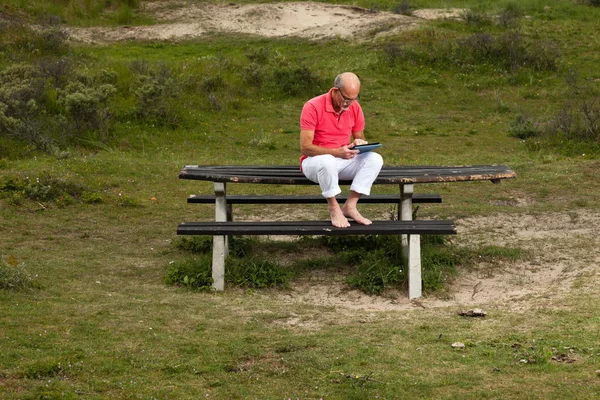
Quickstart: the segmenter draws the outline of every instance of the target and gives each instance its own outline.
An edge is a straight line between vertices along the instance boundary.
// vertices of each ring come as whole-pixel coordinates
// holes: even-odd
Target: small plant
[[[257,288],[285,287],[289,284],[290,272],[271,260],[251,258],[240,258],[228,257],[226,263],[226,280],[238,286],[244,287]]]
[[[22,262],[19,262],[14,256],[10,256],[6,259],[2,258],[0,261],[0,290],[23,290],[32,288],[36,286],[33,278],[27,270]]]
[[[260,64],[267,64],[270,57],[270,48],[261,47],[257,49],[252,49],[246,53],[246,57],[253,63]]]
[[[542,132],[540,128],[538,123],[534,122],[531,118],[526,116],[520,113],[511,123],[509,129],[510,135],[522,139],[527,139],[533,137],[539,136]]]
[[[393,286],[398,286],[406,281],[406,269],[404,264],[398,264],[392,263],[383,250],[379,249],[378,251],[370,252],[359,264],[355,272],[350,274],[347,278],[347,282],[351,288],[359,289],[368,294],[381,294],[384,290]]]
[[[410,6],[408,0],[402,0],[402,1],[395,6],[394,5],[393,11],[394,13],[409,16],[413,14],[412,8]]]
[[[81,199],[84,203],[91,204],[99,204],[104,202],[103,196],[98,193],[86,191],[84,191],[81,197]]]
[[[125,194],[119,192],[117,200],[117,205],[121,206],[122,207],[129,207],[133,208],[142,206],[138,200],[131,197]]]
[[[518,25],[519,19],[522,13],[517,3],[508,3],[500,13],[498,16],[498,24],[505,28],[512,28]]]
[[[176,101],[179,90],[179,86],[177,80],[173,78],[172,73],[166,64],[152,65],[146,61],[142,60],[134,60],[130,65],[130,69],[136,76],[134,85],[132,89],[136,102],[134,113],[142,121],[168,125],[174,127],[178,125],[178,117],[175,111],[174,102]]]
[[[276,87],[280,90],[282,94],[290,96],[310,95],[319,91],[321,81],[319,77],[306,66],[286,66],[284,67],[280,67],[274,70],[272,80]]]
[[[207,255],[199,258],[192,258],[181,261],[171,261],[167,270],[166,282],[169,284],[178,285],[199,290],[210,290],[213,282],[212,277],[211,264],[212,260],[210,256]]]
[[[182,236],[177,239],[175,243],[175,247],[181,250],[186,251],[197,254],[206,254],[210,252],[212,248],[212,236]]]
[[[491,20],[489,16],[484,13],[480,12],[470,9],[466,9],[461,12],[460,17],[463,21],[469,25],[473,25],[479,27],[484,26],[491,25]]]
[[[110,84],[101,84],[97,85],[88,83],[92,79],[84,75],[77,80],[69,82],[64,89],[57,90],[58,96],[58,104],[62,106],[70,117],[74,127],[76,136],[81,136],[83,132],[94,131],[99,132],[105,138],[106,134],[107,125],[113,115],[109,110],[107,103],[110,97],[116,93],[116,88]]]
[[[579,0],[585,5],[595,7],[600,7],[600,0]]]

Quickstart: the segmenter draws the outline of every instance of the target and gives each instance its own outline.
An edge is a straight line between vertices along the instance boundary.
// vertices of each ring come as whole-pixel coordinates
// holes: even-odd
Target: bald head
[[[340,74],[335,78],[334,82],[334,86],[342,89],[346,88],[353,91],[360,91],[360,81],[358,77],[354,73],[350,72],[345,72]]]

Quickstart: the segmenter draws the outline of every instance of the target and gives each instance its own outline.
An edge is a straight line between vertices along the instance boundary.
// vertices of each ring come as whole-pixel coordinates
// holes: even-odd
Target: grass
[[[318,95],[342,69],[353,70],[363,78],[361,101],[367,115],[367,138],[385,143],[381,151],[388,165],[506,163],[518,173],[518,179],[493,186],[487,182],[421,185],[418,191],[442,193],[444,204],[420,207],[420,217],[464,217],[599,209],[598,157],[593,154],[567,156],[550,148],[534,151],[509,133],[511,123],[521,114],[547,118],[561,108],[569,86],[563,81],[567,68],[576,69],[590,86],[597,85],[600,43],[590,32],[598,31],[598,9],[570,1],[521,1],[520,29],[528,39],[543,37],[558,41],[562,52],[560,69],[539,71],[527,67],[510,74],[489,65],[475,65],[464,69],[448,63],[388,61],[384,48],[386,44],[402,44],[419,53],[431,42],[468,36],[482,28],[461,22],[437,21],[420,30],[402,33],[386,42],[355,43],[336,40],[316,43],[292,39],[268,40],[216,35],[183,43],[125,43],[99,47],[73,46],[60,53],[77,61],[78,68],[95,77],[102,69],[116,74],[116,93],[107,106],[114,112],[112,139],[93,145],[78,144],[65,148],[66,154],[45,153],[0,136],[0,267],[21,267],[34,279],[21,290],[0,288],[0,397],[10,399],[69,398],[300,398],[304,399],[425,398],[595,398],[597,391],[599,305],[594,273],[583,274],[574,282],[579,292],[523,302],[524,307],[489,306],[484,320],[459,317],[457,307],[377,312],[291,302],[286,288],[230,288],[223,293],[193,291],[165,283],[170,262],[184,262],[190,254],[174,245],[178,221],[214,218],[212,208],[185,204],[189,193],[211,193],[210,183],[179,181],[176,176],[182,165],[220,163],[296,165],[298,158],[298,112],[309,94],[287,95],[267,80],[265,87],[247,86],[240,71],[253,62],[270,72],[277,68],[268,56],[306,67],[319,78],[311,89]],[[136,77],[130,66],[134,60],[146,60],[153,69],[165,63],[182,88],[173,104],[177,125],[141,119],[134,116]],[[321,274],[333,278],[340,266],[306,244],[265,244],[262,251],[298,261],[299,269],[290,284]],[[467,268],[491,275],[499,268],[489,261],[538,257],[513,248],[473,246],[485,260]],[[411,9],[442,6],[467,7],[492,14],[511,2],[410,1]],[[314,187],[261,187],[241,184],[228,186],[234,193],[314,193]],[[289,207],[238,206],[236,217],[268,218],[289,213]],[[39,55],[24,45],[18,53],[3,41],[2,70],[11,63],[35,61]],[[34,8],[60,14],[66,2],[8,2],[38,16]],[[75,25],[112,24],[99,17],[69,21]],[[372,217],[389,215],[389,206],[371,206],[366,213]],[[355,3],[390,11],[400,2]],[[326,218],[326,209],[312,206],[303,211],[316,218]],[[298,247],[317,254],[301,265]],[[216,69],[222,72],[222,81],[207,80]],[[464,351],[452,348],[453,342],[466,343]],[[212,104],[203,91],[214,88]]]

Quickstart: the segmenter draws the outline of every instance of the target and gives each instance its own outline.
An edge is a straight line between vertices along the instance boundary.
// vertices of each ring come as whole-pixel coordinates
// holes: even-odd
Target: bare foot
[[[336,205],[329,205],[329,210],[331,218],[332,225],[336,227],[345,228],[351,226],[341,209],[338,203],[334,204]]]
[[[371,225],[372,221],[362,216],[357,209],[357,208],[344,205],[341,210],[342,210],[343,215],[348,218],[351,218],[356,222],[360,224],[367,225]]]

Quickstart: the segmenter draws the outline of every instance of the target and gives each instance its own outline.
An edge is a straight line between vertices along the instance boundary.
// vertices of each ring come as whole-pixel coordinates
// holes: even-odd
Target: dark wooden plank
[[[347,235],[380,234],[388,235],[393,234],[455,234],[456,230],[453,221],[448,220],[438,221],[420,220],[418,221],[374,221],[372,225],[361,225],[351,221],[351,226],[347,228],[337,228],[332,226],[330,221],[279,221],[257,222],[185,222],[178,225],[177,235]]]
[[[377,184],[398,184],[446,182],[489,180],[497,182],[502,179],[508,179],[516,177],[516,173],[504,165],[477,165],[473,166],[406,166],[384,167],[375,182]],[[180,179],[204,180],[218,182],[258,183],[267,184],[288,184],[309,185],[316,184],[308,180],[296,166],[196,166],[190,165],[182,168],[179,175]],[[345,185],[350,184],[349,180],[339,182]]]
[[[326,203],[326,199],[321,196],[315,195],[227,195],[227,204],[317,204]],[[373,204],[400,203],[400,195],[395,195],[376,195],[364,196],[360,199],[360,203]],[[416,204],[425,203],[442,203],[442,197],[438,194],[414,194],[411,201]],[[215,195],[192,195],[188,197],[187,202],[191,204],[215,204]],[[348,196],[337,196],[338,202],[345,202]]]

